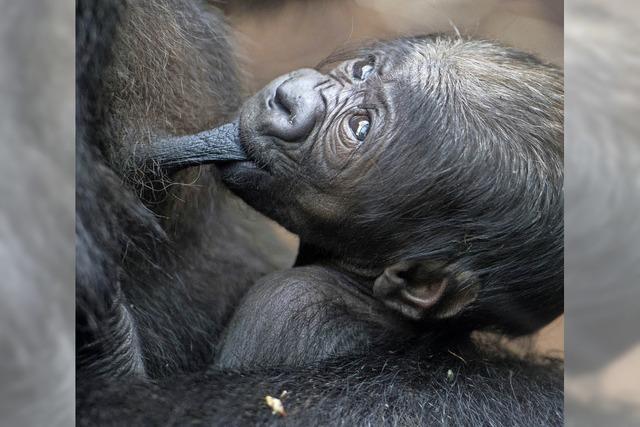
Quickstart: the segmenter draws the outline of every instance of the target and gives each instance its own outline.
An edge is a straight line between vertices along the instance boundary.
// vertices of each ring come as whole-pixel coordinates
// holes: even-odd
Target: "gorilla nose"
[[[323,75],[312,69],[301,69],[287,75],[284,81],[278,85],[269,104],[273,112],[272,132],[274,136],[285,141],[294,142],[306,139],[314,127],[317,119],[323,108],[322,99],[317,89],[317,85],[323,81]]]

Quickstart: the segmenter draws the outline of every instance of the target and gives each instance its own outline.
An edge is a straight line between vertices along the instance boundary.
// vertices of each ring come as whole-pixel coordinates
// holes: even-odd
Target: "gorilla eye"
[[[369,131],[370,127],[370,121],[368,117],[362,116],[353,116],[349,121],[349,126],[353,134],[358,141],[363,141],[366,137]]]
[[[374,57],[370,57],[365,60],[362,60],[355,63],[353,67],[353,76],[357,79],[363,81],[367,79],[374,71]]]

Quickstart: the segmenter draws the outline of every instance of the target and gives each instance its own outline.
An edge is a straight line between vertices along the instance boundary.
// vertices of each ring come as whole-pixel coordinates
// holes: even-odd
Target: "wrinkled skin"
[[[372,83],[351,77],[354,67],[369,61],[365,60],[346,61],[326,75],[311,69],[298,70],[277,78],[245,104],[241,114],[241,137],[253,161],[234,164],[225,170],[228,185],[239,193],[255,207],[273,217],[294,232],[304,235],[317,233],[317,240],[326,240],[325,230],[337,231],[345,222],[350,221],[350,227],[355,228],[351,214],[357,214],[357,207],[343,196],[367,191],[367,182],[358,189],[357,180],[375,165],[370,160],[382,147],[373,148],[364,146],[364,141],[359,141],[350,126],[359,119],[372,120],[374,124],[370,130],[367,143],[375,141],[376,135],[383,136],[385,119],[394,112],[385,110],[383,103],[379,108],[366,109],[367,98],[365,90]],[[389,91],[395,84],[391,81]]]

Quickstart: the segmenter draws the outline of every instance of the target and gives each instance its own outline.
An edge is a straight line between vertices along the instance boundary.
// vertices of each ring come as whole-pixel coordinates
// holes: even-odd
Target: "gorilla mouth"
[[[244,167],[261,171],[264,173],[271,175],[271,170],[267,161],[266,161],[260,157],[256,156],[255,150],[246,149],[247,159],[243,161],[237,162],[232,162],[235,163],[243,164]]]
[[[255,135],[254,131],[243,127],[241,118],[237,135],[237,143],[244,155],[244,159],[233,159],[216,163],[221,174],[222,181],[233,191],[240,195],[252,194],[251,199],[256,198],[255,191],[259,192],[262,197],[272,193],[270,189],[275,178],[270,167],[268,152],[263,151],[263,146],[260,140],[262,135]]]
[[[255,156],[254,150],[246,149],[242,148],[245,155],[245,159],[233,159],[221,161],[217,161],[216,165],[221,173],[223,182],[232,189],[240,189],[250,187],[262,187],[266,181],[272,179],[270,172],[265,162]]]
[[[235,121],[194,135],[190,135],[160,139],[139,148],[136,153],[136,161],[141,164],[150,163],[157,165],[166,170],[176,171],[189,167],[214,163],[221,173],[223,181],[231,187],[237,188],[251,186],[255,187],[264,182],[270,175],[266,162],[256,156],[255,147],[248,146],[246,150],[241,137],[238,121]]]
[[[218,164],[219,169],[223,171],[228,171],[232,170],[236,171],[255,172],[261,172],[268,173],[264,169],[260,168],[256,162],[252,160],[245,160],[241,161],[228,161],[222,162]]]
[[[269,185],[273,178],[266,170],[260,168],[254,161],[243,161],[225,162],[218,165],[218,169],[223,183],[231,190],[242,197],[247,191],[253,192],[257,191],[265,194],[269,193],[268,189]]]

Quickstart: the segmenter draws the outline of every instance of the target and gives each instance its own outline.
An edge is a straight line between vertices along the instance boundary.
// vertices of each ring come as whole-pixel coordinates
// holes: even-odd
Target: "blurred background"
[[[640,312],[637,301],[640,294],[640,101],[640,51],[639,42],[640,2],[629,0],[565,0],[489,0],[209,0],[213,6],[222,8],[228,16],[247,71],[246,86],[254,91],[279,74],[303,66],[313,66],[334,50],[366,39],[442,31],[501,40],[566,68],[566,237],[565,316],[547,327],[533,342],[536,352],[565,355],[568,426],[627,426],[640,424]],[[0,139],[0,394],[0,425],[73,425],[74,418],[74,95],[74,3],[70,0],[0,0]],[[295,238],[282,234],[294,246]],[[563,49],[563,21],[566,38]]]
[[[296,68],[315,65],[338,48],[372,39],[438,32],[454,33],[458,30],[462,35],[495,39],[532,52],[551,62],[563,65],[563,2],[559,0],[330,0],[235,1],[230,0],[225,7],[236,34],[237,43],[243,53],[250,74],[249,87],[256,91],[276,76]]]

